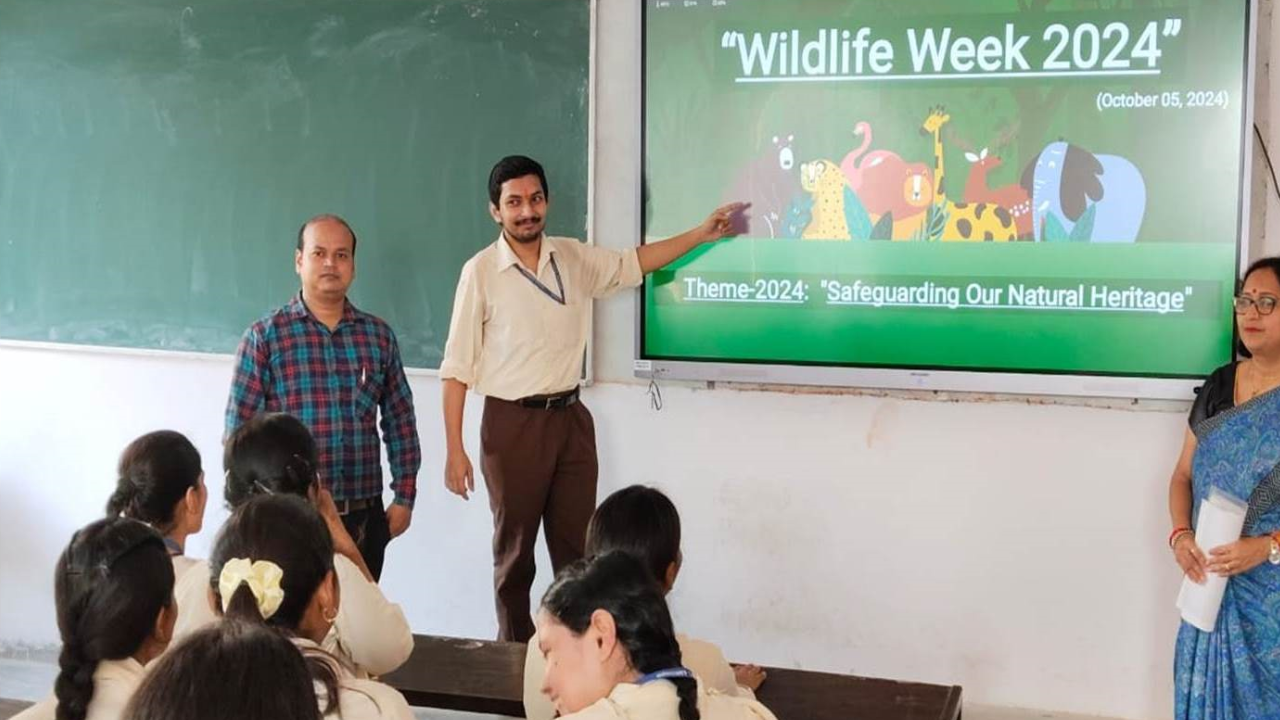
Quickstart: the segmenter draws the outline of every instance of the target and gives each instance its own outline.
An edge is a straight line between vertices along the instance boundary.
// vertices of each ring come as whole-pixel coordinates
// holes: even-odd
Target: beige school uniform
[[[175,588],[181,580],[190,570],[201,567],[207,568],[207,564],[202,563],[199,559],[188,557],[184,555],[171,555],[171,559],[173,567],[175,580]]]
[[[345,556],[334,555],[334,566],[341,598],[337,617],[323,645],[325,650],[354,665],[359,673],[376,676],[392,672],[407,660],[413,649],[412,633],[400,605],[391,602],[383,595],[378,585],[366,579],[357,566]],[[207,561],[199,561],[198,565],[189,570],[176,582],[175,591],[179,609],[175,632],[175,640],[216,621],[218,617],[210,603],[209,567]]]
[[[641,685],[626,683],[617,684],[609,696],[578,712],[563,716],[563,720],[679,720],[679,698],[674,684],[665,680],[658,680]],[[698,686],[698,707],[702,720],[778,720],[771,712],[756,700],[740,697],[733,697],[707,690],[700,681]]]
[[[93,674],[94,691],[88,709],[86,720],[122,720],[125,708],[145,676],[145,668],[131,657],[121,660],[102,661]],[[52,720],[56,717],[57,699],[52,696],[14,716],[11,720]]]
[[[407,702],[399,692],[389,686],[377,681],[359,677],[339,662],[330,662],[338,679],[338,704],[324,717],[345,720],[414,720],[414,716]],[[319,646],[309,640],[293,639],[305,656],[320,652]],[[324,686],[316,683],[317,700],[322,711],[328,701]]]
[[[683,666],[691,670],[707,689],[725,695],[755,699],[754,693],[749,689],[738,685],[732,668],[718,647],[711,643],[677,634]],[[546,662],[537,644],[538,640],[536,635],[528,643],[524,674],[523,701],[527,720],[550,720],[555,717],[554,707],[542,690]]]

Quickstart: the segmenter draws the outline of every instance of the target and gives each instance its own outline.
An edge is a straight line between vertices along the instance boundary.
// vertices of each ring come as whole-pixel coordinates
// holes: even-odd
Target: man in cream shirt
[[[729,235],[735,215],[746,206],[738,203],[720,207],[700,225],[675,237],[622,251],[586,245],[576,240],[543,235],[550,194],[542,165],[524,156],[509,156],[496,163],[489,178],[490,215],[502,227],[498,239],[464,264],[458,284],[449,335],[440,372],[447,446],[445,487],[466,499],[474,487],[473,467],[462,442],[463,411],[468,387],[486,398],[481,423],[481,462],[494,521],[494,581],[500,640],[526,642],[533,634],[529,593],[535,572],[533,551],[539,526],[543,524],[554,571],[582,556],[587,524],[595,505],[598,468],[593,417],[580,401],[578,387],[590,321],[591,300],[641,284],[644,274],[665,266],[697,246]]]

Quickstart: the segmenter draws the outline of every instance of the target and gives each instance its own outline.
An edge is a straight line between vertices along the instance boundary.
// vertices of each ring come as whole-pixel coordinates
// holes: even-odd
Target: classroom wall
[[[967,701],[1139,718],[1167,717],[1171,711],[1170,663],[1177,616],[1172,605],[1179,577],[1163,545],[1168,527],[1164,489],[1184,429],[1184,407],[1079,406],[1022,401],[932,400],[925,396],[830,395],[664,384],[662,411],[652,411],[645,387],[630,378],[635,300],[626,295],[598,305],[594,348],[597,385],[585,393],[599,428],[602,494],[635,481],[659,485],[672,495],[684,515],[686,563],[671,603],[682,630],[719,641],[731,658],[837,672],[963,684]],[[189,434],[202,452],[213,496],[219,497],[221,417],[231,370],[229,359],[0,348],[0,653],[56,643],[49,575],[57,554],[73,529],[98,514],[112,484],[115,458],[128,439],[148,430],[166,426]],[[412,377],[425,459],[413,528],[390,548],[384,587],[405,606],[417,631],[488,637],[493,633],[487,500],[482,489],[467,503],[444,492],[440,480],[443,452],[438,382],[428,375]],[[600,0],[597,95],[595,240],[611,247],[634,243],[636,223],[638,41],[632,0]],[[1264,82],[1259,118],[1272,147],[1280,147],[1280,135],[1270,123],[1280,94]],[[1271,212],[1254,224],[1268,253],[1278,250],[1280,213]],[[204,532],[191,542],[191,553],[204,555],[225,512],[213,501]],[[477,451],[478,404],[473,397],[467,423],[468,446]],[[1263,26],[1276,30],[1267,1]],[[547,580],[543,552],[537,591]]]

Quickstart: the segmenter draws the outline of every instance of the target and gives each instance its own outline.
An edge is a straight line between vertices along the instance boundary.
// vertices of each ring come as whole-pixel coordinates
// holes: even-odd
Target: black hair
[[[613,550],[624,550],[638,558],[660,584],[664,581],[668,568],[680,559],[681,528],[679,515],[674,505],[666,495],[657,489],[640,485],[634,485],[619,490],[607,497],[593,513],[586,532],[586,555],[597,555]]]
[[[146,523],[163,533],[173,528],[175,508],[191,488],[197,487],[203,471],[199,452],[183,434],[169,430],[162,430],[142,435],[127,446],[119,459],[117,487],[108,500],[106,511],[109,516],[124,516]]]
[[[55,572],[55,600],[62,645],[55,687],[57,720],[84,720],[94,692],[93,676],[100,661],[125,659],[136,654],[154,633],[160,612],[173,604],[174,571],[165,546],[157,531],[136,520],[116,517],[99,520],[76,532],[58,560]]]
[[[276,720],[283,717],[292,720],[321,720],[311,672],[300,650],[282,634],[259,623],[228,619],[195,632],[171,649],[159,660],[138,689],[124,714],[126,720]]]
[[[1266,256],[1251,262],[1241,277],[1237,287],[1237,294],[1243,291],[1244,284],[1253,273],[1260,270],[1269,270],[1280,283],[1280,256]],[[1244,357],[1251,358],[1252,354],[1244,344],[1242,339],[1237,339],[1237,353]]]
[[[224,496],[228,509],[234,509],[255,495],[284,493],[307,498],[317,482],[318,452],[316,443],[306,426],[299,419],[284,413],[261,413],[249,419],[227,438],[224,448],[223,464],[226,472]]]
[[[340,216],[332,214],[320,214],[309,219],[300,226],[297,235],[296,249],[301,252],[304,247],[304,238],[305,232],[310,225],[322,221],[333,221],[342,225],[348,232],[352,239],[352,254],[354,255],[358,243],[358,239],[356,234],[348,222]]]
[[[519,155],[511,155],[503,158],[494,165],[489,176],[488,187],[489,198],[494,207],[500,203],[502,185],[507,181],[530,175],[536,175],[540,181],[543,192],[545,198],[550,199],[550,191],[545,172],[541,164],[527,156]]]
[[[612,551],[575,562],[565,567],[543,597],[542,608],[576,636],[582,635],[590,625],[593,612],[603,610],[612,615],[619,643],[625,648],[631,668],[642,674],[681,666],[681,653],[667,605],[656,581],[638,558],[624,551]],[[675,678],[670,681],[675,684],[679,700],[679,720],[699,720],[700,716],[697,706],[697,684],[693,678]]]
[[[306,500],[291,494],[254,496],[236,508],[219,533],[209,561],[211,588],[216,606],[226,618],[268,625],[294,636],[311,600],[328,574],[333,571],[333,542],[327,526],[316,509]],[[263,618],[251,588],[242,582],[229,597],[222,597],[219,579],[224,565],[232,559],[264,560],[272,562],[282,570],[281,587],[283,598],[279,607],[270,618]],[[327,688],[330,708],[336,706],[338,682],[333,657],[322,652],[307,657],[313,676]]]

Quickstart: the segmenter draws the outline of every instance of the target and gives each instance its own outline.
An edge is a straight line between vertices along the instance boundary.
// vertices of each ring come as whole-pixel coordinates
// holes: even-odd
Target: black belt
[[[567,392],[553,395],[531,396],[519,399],[513,402],[524,407],[529,408],[548,410],[566,408],[573,405],[579,401],[579,388],[575,388]]]
[[[381,497],[371,497],[351,500],[334,500],[337,511],[339,515],[346,515],[353,512],[357,512],[375,507],[381,507]]]

